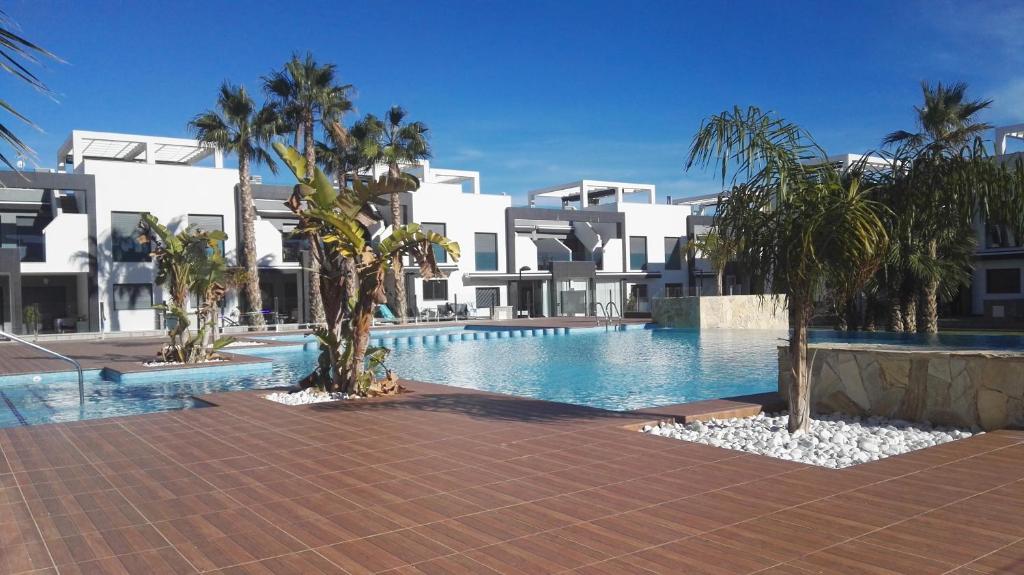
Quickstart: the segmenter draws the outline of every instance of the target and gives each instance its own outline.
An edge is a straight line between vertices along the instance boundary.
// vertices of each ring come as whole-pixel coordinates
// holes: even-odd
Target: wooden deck
[[[624,414],[411,382],[412,393],[396,398],[289,407],[263,400],[256,391],[206,395],[217,407],[73,423],[0,429],[0,573],[155,573],[542,574],[759,573],[776,575],[829,574],[1024,574],[1024,432],[990,433],[889,459],[835,471],[627,431],[650,414]]]

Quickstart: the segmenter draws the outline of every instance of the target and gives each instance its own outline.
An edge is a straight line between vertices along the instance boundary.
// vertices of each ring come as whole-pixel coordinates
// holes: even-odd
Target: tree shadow
[[[446,413],[467,416],[471,418],[516,422],[606,422],[610,423],[636,421],[639,415],[633,413],[612,411],[585,406],[482,392],[452,388],[458,390],[453,392],[427,390],[410,392],[396,396],[312,404],[310,408],[317,412],[358,411],[393,412],[398,419],[402,413],[415,412]]]

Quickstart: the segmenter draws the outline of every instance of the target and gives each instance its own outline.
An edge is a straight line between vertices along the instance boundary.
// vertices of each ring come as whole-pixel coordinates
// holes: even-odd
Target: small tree
[[[789,347],[792,380],[789,390],[789,432],[804,432],[810,424],[810,386],[807,359],[807,329],[817,294],[826,288],[840,286],[851,292],[861,288],[880,263],[888,240],[882,218],[886,208],[869,199],[858,178],[844,178],[805,131],[793,124],[752,107],[723,112],[706,120],[694,138],[686,167],[713,165],[720,170],[723,186],[729,178],[733,184],[730,194],[722,199],[715,224],[723,235],[738,239],[737,261],[763,282],[756,282],[753,289],[763,289],[763,294],[784,294],[787,299],[791,337]]]
[[[696,258],[699,251],[700,257],[707,259],[715,273],[716,279],[716,295],[725,295],[723,281],[724,271],[727,264],[734,259],[738,248],[735,241],[724,235],[718,230],[712,230],[701,237],[695,237],[688,242],[688,249]]]
[[[23,323],[27,329],[27,332],[35,336],[38,335],[41,319],[41,315],[39,311],[38,306],[34,304],[24,308],[22,317]]]
[[[175,235],[154,216],[148,213],[143,215],[140,224],[140,242],[153,244],[152,255],[157,265],[156,284],[168,287],[172,302],[155,307],[170,314],[176,319],[175,325],[167,332],[171,342],[162,348],[159,355],[164,362],[197,363],[216,358],[216,351],[231,343],[232,338],[216,338],[218,305],[225,295],[228,283],[232,281],[233,273],[227,266],[220,248],[227,235],[220,231],[200,231],[191,226]],[[189,311],[189,299],[195,295],[198,304],[195,310],[196,332],[191,331],[192,321]]]
[[[419,183],[412,175],[404,174],[398,178],[383,177],[371,182],[353,181],[350,187],[342,185],[336,190],[326,175],[296,150],[275,142],[275,150],[299,181],[286,205],[300,220],[295,232],[311,238],[311,254],[320,264],[320,278],[327,326],[314,330],[322,349],[317,367],[301,384],[306,387],[317,386],[330,391],[366,392],[381,384],[373,371],[364,369],[368,357],[372,366],[380,365],[388,351],[384,348],[368,349],[369,334],[375,307],[386,301],[384,280],[394,260],[410,256],[417,262],[422,277],[431,278],[440,274],[432,248],[439,247],[458,260],[459,245],[436,233],[424,230],[417,224],[394,227],[389,236],[374,241],[371,231],[380,223],[373,204],[383,204],[389,194],[415,190]],[[345,260],[354,261],[356,285],[353,298],[345,298],[346,282],[353,281],[345,272]],[[387,381],[393,384],[394,376],[389,371]]]

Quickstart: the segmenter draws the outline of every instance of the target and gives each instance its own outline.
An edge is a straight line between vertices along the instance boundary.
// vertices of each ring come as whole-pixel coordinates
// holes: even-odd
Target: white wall
[[[628,240],[630,236],[645,236],[647,241],[648,271],[659,271],[663,276],[659,279],[646,280],[649,297],[660,297],[666,283],[687,284],[687,275],[685,255],[681,262],[681,270],[665,270],[666,257],[664,239],[668,237],[682,237],[686,235],[686,219],[691,213],[690,207],[684,205],[623,203],[618,205],[619,210],[625,214],[624,236],[619,261],[624,262],[628,270]],[[605,257],[605,269],[608,270],[608,253]]]
[[[46,262],[22,262],[21,267],[22,273],[75,273],[88,271],[88,214],[60,213],[43,229]]]
[[[260,267],[289,268],[300,268],[300,262],[284,262],[283,257],[283,235],[272,223],[257,216],[254,225],[254,231],[256,246],[257,262]]]
[[[495,274],[506,273],[507,267],[505,223],[505,209],[511,206],[511,197],[499,195],[463,193],[461,185],[429,183],[422,184],[420,189],[412,193],[412,220],[418,223],[445,223],[447,237],[459,243],[461,256],[456,268],[448,268],[448,302],[454,303],[456,295],[459,303],[475,304],[475,288],[484,286],[477,280],[474,285],[463,286],[462,274],[469,272],[478,277],[489,272],[475,270],[475,232],[497,234],[498,269]],[[435,306],[446,302],[423,299],[422,279],[415,278],[416,305],[421,309],[436,309]],[[504,306],[509,301],[504,283],[496,281],[493,285],[500,288],[500,301]]]
[[[98,288],[101,302],[106,314],[104,331],[154,330],[156,314],[154,310],[114,310],[112,306],[112,286],[116,283],[153,283],[155,273],[153,263],[112,262],[110,231],[111,211],[150,212],[176,233],[188,225],[188,214],[223,215],[224,231],[228,234],[225,249],[228,259],[234,261],[236,250],[236,219],[234,187],[238,179],[236,170],[204,167],[134,163],[85,159],[79,171],[95,176],[96,198],[94,209],[96,214],[98,257]],[[167,297],[161,288],[153,286],[154,303],[159,303]],[[236,295],[230,291],[224,304],[229,310],[236,306]]]

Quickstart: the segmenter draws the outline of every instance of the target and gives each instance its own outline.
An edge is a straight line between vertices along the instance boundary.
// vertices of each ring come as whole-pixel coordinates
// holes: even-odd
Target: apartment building
[[[31,307],[40,332],[132,332],[162,329],[162,315],[153,307],[167,299],[164,289],[154,284],[155,268],[147,246],[136,241],[140,215],[151,212],[175,233],[190,225],[229,233],[223,248],[229,260],[236,259],[240,229],[237,170],[225,167],[222,151],[190,139],[74,130],[57,152],[57,169],[0,175],[0,322],[5,330],[32,331],[21,315]],[[529,192],[527,206],[513,207],[510,195],[482,193],[479,172],[438,168],[425,161],[404,168],[422,181],[419,190],[401,195],[403,222],[415,221],[460,243],[462,256],[457,263],[438,253],[446,278],[421,279],[415,266],[407,267],[407,311],[413,316],[446,304],[464,303],[484,316],[495,306],[512,307],[520,315],[582,315],[649,311],[651,297],[685,294],[688,282],[684,251],[690,206],[657,202],[653,185],[585,180]],[[253,183],[257,254],[265,313],[275,322],[298,324],[309,320],[307,256],[302,238],[291,235],[297,221],[284,205],[293,186],[264,184],[257,179]],[[237,318],[237,294],[230,293],[224,303],[223,315]],[[390,214],[385,212],[380,234],[390,227]],[[377,177],[382,166],[362,176]]]

